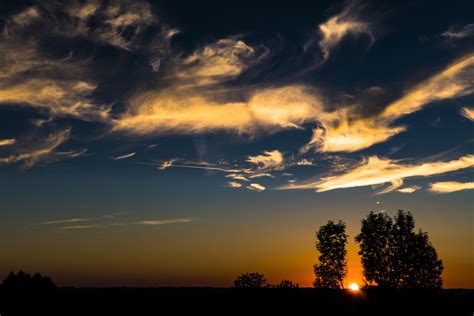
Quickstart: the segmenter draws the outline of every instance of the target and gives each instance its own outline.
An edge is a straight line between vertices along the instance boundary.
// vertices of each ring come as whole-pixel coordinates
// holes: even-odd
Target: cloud
[[[12,145],[16,143],[16,139],[0,139],[0,146],[5,146]]]
[[[70,230],[83,229],[87,229],[100,227],[104,227],[104,225],[75,225],[71,226],[67,226],[56,228],[59,230]]]
[[[147,220],[141,221],[131,222],[131,224],[146,225],[164,225],[168,224],[187,223],[194,222],[198,220],[199,219],[191,218],[171,218],[173,219],[153,220]]]
[[[249,176],[250,179],[258,178],[263,177],[268,177],[272,178],[275,177],[271,174],[267,172],[263,172],[261,173],[256,173]]]
[[[23,162],[25,167],[29,168],[41,161],[47,162],[63,158],[72,158],[77,157],[85,153],[85,148],[77,151],[72,151],[62,152],[56,151],[58,147],[68,140],[70,136],[70,129],[66,129],[50,134],[44,139],[34,139],[29,141],[28,144],[22,144],[23,147],[13,149],[11,155],[0,157],[0,164],[11,164],[21,162]]]
[[[265,190],[266,190],[266,186],[265,188],[264,186],[257,183],[251,183],[250,185],[246,186],[247,189],[259,192],[261,192]]]
[[[200,219],[192,218],[173,218],[157,220],[153,219],[149,220],[132,221],[124,222],[110,222],[110,220],[116,217],[111,215],[102,216],[93,218],[76,218],[60,220],[47,221],[36,224],[37,225],[46,225],[55,226],[64,224],[73,223],[92,221],[96,222],[100,221],[102,222],[95,224],[62,226],[55,228],[61,230],[72,230],[81,229],[102,228],[135,225],[162,225],[194,222]]]
[[[258,62],[263,57],[257,55],[255,49],[247,45],[244,41],[233,38],[225,38],[199,49],[181,61],[175,76],[183,82],[187,82],[190,78],[194,84],[205,85],[224,81],[238,76],[250,66]]]
[[[161,170],[164,170],[168,168],[173,166],[173,163],[177,160],[175,159],[170,159],[172,160],[164,161],[163,161],[161,166],[157,169]]]
[[[232,173],[225,176],[227,178],[231,178],[235,180],[238,180],[250,182],[248,181],[251,181],[244,176],[240,174]]]
[[[397,190],[398,192],[411,194],[412,193],[413,193],[421,188],[420,186],[415,185],[413,186],[407,187],[400,189]]]
[[[437,182],[431,184],[429,190],[436,193],[449,193],[463,190],[474,189],[474,182],[468,182],[464,183],[460,182]]]
[[[350,1],[342,11],[341,13],[332,17],[325,22],[319,25],[318,30],[321,36],[321,40],[319,41],[319,45],[322,51],[324,61],[328,59],[331,52],[343,39],[349,36],[355,36],[365,35],[369,37],[372,43],[376,40],[375,39],[372,33],[370,25],[367,21],[363,21],[360,16],[360,7],[356,1]],[[310,44],[308,42],[306,46]]]
[[[380,185],[388,183],[392,185],[378,193],[386,193],[394,190],[401,186],[405,178],[420,177],[425,177],[433,175],[442,174],[467,168],[474,167],[474,155],[465,155],[456,160],[431,162],[416,164],[402,164],[395,160],[379,158],[376,156],[372,156],[358,164],[350,170],[331,176],[322,178],[315,181],[307,181],[280,187],[280,189],[314,189],[318,192],[322,192],[337,189],[370,186]]]
[[[366,117],[360,117],[357,106],[341,108],[332,113],[328,113],[320,118],[321,126],[314,129],[311,141],[301,149],[306,151],[312,148],[322,152],[352,152],[367,148],[375,144],[383,142],[407,129],[405,126],[391,126],[397,119],[420,110],[425,106],[433,102],[443,100],[461,97],[473,93],[474,89],[472,82],[474,78],[474,55],[471,54],[459,59],[441,71],[416,85],[403,94],[402,97],[387,105],[383,111],[374,115]]]
[[[115,160],[120,160],[130,158],[136,155],[136,154],[137,153],[133,152],[128,154],[118,156],[113,158]]]
[[[232,182],[228,182],[227,185],[228,187],[233,188],[239,188],[243,185],[241,184],[240,183],[231,181]]]
[[[157,20],[152,11],[149,3],[141,1],[125,1],[115,1],[111,2],[106,6],[100,10],[99,15],[103,16],[103,20],[101,18],[99,27],[93,31],[96,40],[127,50],[135,49],[140,43],[143,32],[150,26],[154,24]],[[85,14],[84,19],[89,18],[90,14]],[[91,13],[95,13],[94,8],[91,6]]]
[[[204,162],[194,162],[184,161],[181,163],[175,163],[179,159],[171,159],[171,160],[160,162],[142,162],[130,161],[126,163],[128,163],[141,165],[156,166],[159,170],[163,170],[172,167],[178,168],[199,169],[215,171],[219,171],[227,173],[238,173],[244,171],[241,169],[230,168],[224,164],[215,164]]]
[[[452,26],[448,28],[448,30],[442,33],[441,36],[447,39],[452,40],[457,40],[470,37],[474,37],[474,24],[468,24],[461,27],[462,26]]]
[[[73,218],[71,219],[55,220],[51,221],[47,221],[38,223],[37,225],[51,225],[69,223],[73,223],[80,222],[89,221],[92,219],[86,218]]]
[[[302,159],[300,160],[295,162],[294,165],[299,166],[314,166],[315,164],[316,163],[312,160],[306,159]]]
[[[254,91],[246,101],[234,100],[220,100],[199,90],[191,89],[167,89],[158,92],[150,91],[136,95],[131,99],[129,111],[120,118],[114,122],[116,131],[125,131],[138,135],[172,133],[179,133],[188,134],[218,131],[232,131],[238,133],[255,133],[259,131],[270,133],[289,128],[301,128],[302,124],[315,121],[315,117],[322,108],[322,103],[312,90],[303,86],[288,86],[280,88],[271,88]]]
[[[257,165],[259,169],[280,169],[282,168],[284,164],[284,160],[283,155],[280,151],[276,150],[272,150],[274,151],[266,151],[261,155],[253,156],[249,156],[247,160],[246,161],[252,164],[253,164]]]
[[[33,16],[31,12],[39,11],[33,8],[27,8],[24,14],[20,13],[12,18],[7,20],[0,35],[0,104],[6,104],[34,108],[40,111],[45,111],[52,115],[59,116],[72,116],[87,120],[96,120],[103,121],[107,119],[110,108],[109,106],[95,104],[91,97],[97,86],[93,81],[89,72],[87,60],[78,60],[71,55],[60,58],[56,58],[40,49],[40,40],[47,36],[51,32],[44,32],[30,21]],[[39,21],[46,21],[47,19],[43,17]],[[30,35],[34,31],[35,36]]]
[[[474,121],[474,108],[470,107],[463,107],[460,112],[462,116],[463,116],[468,119],[472,121]]]

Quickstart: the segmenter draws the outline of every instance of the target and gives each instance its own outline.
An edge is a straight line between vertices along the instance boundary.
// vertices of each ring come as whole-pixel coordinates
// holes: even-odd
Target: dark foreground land
[[[372,289],[355,293],[345,290],[283,289],[244,290],[211,288],[57,288],[49,291],[11,291],[0,290],[0,316],[19,315],[179,315],[185,314],[206,315],[212,314],[219,315],[255,315],[283,314],[294,315],[299,314],[326,315],[474,315],[474,290],[445,290],[429,291],[407,290],[380,290]]]

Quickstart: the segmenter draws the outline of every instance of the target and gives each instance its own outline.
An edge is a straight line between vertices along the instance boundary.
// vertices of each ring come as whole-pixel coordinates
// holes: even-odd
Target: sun
[[[360,290],[360,288],[358,284],[356,283],[352,283],[349,285],[349,289],[354,292],[356,292]]]

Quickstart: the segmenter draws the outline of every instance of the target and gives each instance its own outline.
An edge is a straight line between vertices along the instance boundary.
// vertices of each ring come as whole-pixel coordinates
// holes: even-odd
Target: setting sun
[[[360,288],[358,284],[356,283],[352,283],[349,285],[349,289],[354,292],[356,292],[360,290]]]

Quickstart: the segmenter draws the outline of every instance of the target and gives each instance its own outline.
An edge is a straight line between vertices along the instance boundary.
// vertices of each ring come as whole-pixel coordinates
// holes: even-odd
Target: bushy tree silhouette
[[[337,224],[333,221],[328,221],[327,224],[320,227],[316,234],[316,248],[320,254],[318,263],[314,265],[315,279],[313,283],[314,287],[319,288],[325,288],[336,289],[343,288],[343,280],[347,273],[346,246],[348,236],[345,233],[346,224],[340,220]]]
[[[375,281],[379,287],[390,287],[392,271],[392,250],[390,246],[393,223],[391,218],[384,213],[376,213],[370,212],[366,219],[362,219],[361,233],[355,237],[356,242],[359,243],[360,248],[359,255],[361,255],[364,276],[368,285],[373,285]]]
[[[267,286],[266,280],[263,274],[257,273],[245,273],[240,275],[234,280],[233,287],[236,288],[263,288]]]
[[[20,270],[16,275],[12,272],[5,278],[2,284],[2,287],[7,290],[33,291],[40,290],[51,290],[55,288],[55,285],[49,277],[44,277],[37,273],[32,276],[31,275]]]
[[[427,233],[421,231],[414,233],[415,223],[412,213],[400,210],[393,219],[384,213],[370,213],[362,222],[361,233],[354,238],[360,247],[360,252],[365,279],[368,286],[376,285],[380,287],[395,288],[438,288],[442,286],[442,280],[441,276],[443,269],[442,261],[438,259],[436,251],[430,242]]]

